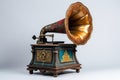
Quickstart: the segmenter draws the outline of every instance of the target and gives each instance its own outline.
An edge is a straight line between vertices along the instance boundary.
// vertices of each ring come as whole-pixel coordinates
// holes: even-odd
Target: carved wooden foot
[[[29,74],[33,74],[33,70],[29,70]]]
[[[80,71],[80,69],[76,69],[76,72],[79,73]]]
[[[56,77],[59,75],[56,73],[54,73],[53,76]]]

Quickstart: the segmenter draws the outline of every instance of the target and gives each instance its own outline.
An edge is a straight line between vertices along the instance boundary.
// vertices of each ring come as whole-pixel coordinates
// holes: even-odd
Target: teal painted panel
[[[60,50],[59,53],[59,58],[60,62],[66,63],[64,62],[69,62],[73,61],[73,54],[72,50]]]

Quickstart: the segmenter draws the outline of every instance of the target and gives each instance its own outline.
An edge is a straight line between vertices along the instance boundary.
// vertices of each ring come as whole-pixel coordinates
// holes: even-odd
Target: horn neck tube
[[[45,26],[41,29],[39,39],[37,43],[43,43],[47,42],[47,37],[46,39],[45,34],[49,32],[62,33],[66,33],[64,24],[64,20],[66,19],[62,19],[62,20],[56,22]]]

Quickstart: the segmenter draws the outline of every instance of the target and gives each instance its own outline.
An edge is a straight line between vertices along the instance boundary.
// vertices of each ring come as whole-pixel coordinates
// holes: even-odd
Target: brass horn
[[[40,33],[39,38],[37,42],[39,43],[43,43],[48,41],[47,40],[44,35],[46,34],[44,33],[50,32],[65,33],[66,33],[68,37],[73,43],[77,45],[81,44],[85,44],[88,40],[89,39],[93,28],[92,25],[92,18],[90,13],[87,7],[85,6],[80,2],[76,2],[76,3],[71,4],[68,9],[66,13],[66,15],[65,19],[63,19],[59,21],[52,24],[46,26],[42,28]]]

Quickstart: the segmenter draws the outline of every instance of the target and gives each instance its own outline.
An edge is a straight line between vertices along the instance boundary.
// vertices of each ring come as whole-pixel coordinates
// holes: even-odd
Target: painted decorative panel
[[[59,59],[61,63],[69,62],[73,61],[73,54],[72,50],[60,50],[59,53]]]
[[[52,54],[51,50],[36,50],[36,61],[39,62],[51,63],[52,61]]]

